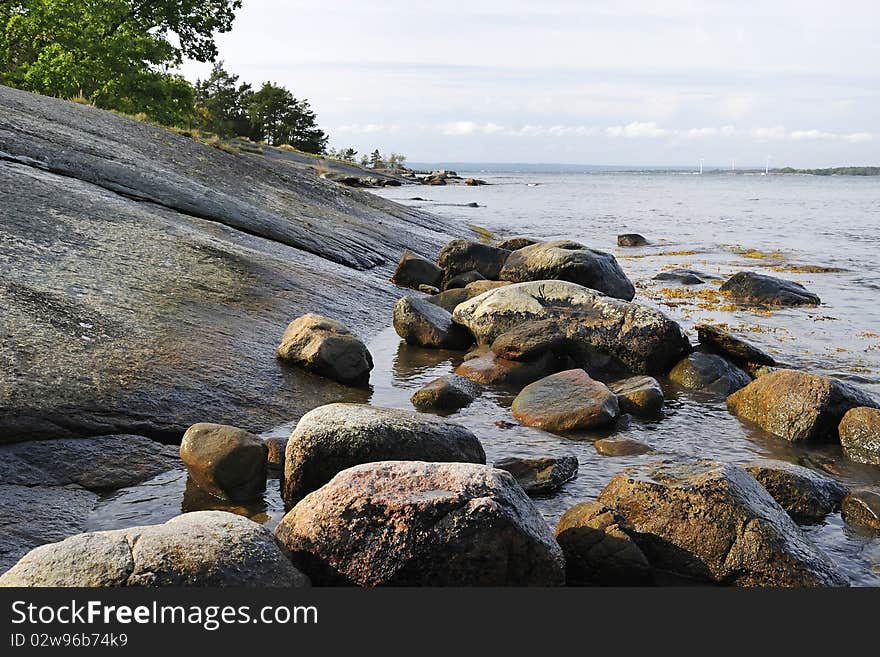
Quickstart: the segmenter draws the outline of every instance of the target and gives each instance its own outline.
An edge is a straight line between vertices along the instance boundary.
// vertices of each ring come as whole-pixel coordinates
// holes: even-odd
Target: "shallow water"
[[[637,287],[637,301],[658,306],[688,327],[701,320],[726,324],[783,361],[813,371],[848,378],[880,395],[880,309],[875,299],[880,286],[880,268],[875,260],[880,240],[880,179],[665,174],[509,175],[474,174],[494,184],[483,187],[406,187],[381,190],[384,196],[484,227],[498,234],[572,239],[615,253]],[[490,463],[510,455],[577,455],[580,475],[554,496],[535,501],[551,525],[572,504],[595,497],[614,474],[627,465],[680,455],[740,463],[762,456],[787,460],[829,474],[851,486],[880,483],[880,468],[849,463],[835,446],[799,447],[744,425],[727,412],[722,398],[679,390],[664,381],[667,404],[662,418],[653,421],[631,420],[628,425],[572,438],[519,426],[503,429],[494,422],[511,419],[512,390],[487,390],[472,405],[448,416],[472,429],[483,443]],[[650,280],[657,272],[676,265],[723,277],[741,269],[753,269],[804,283],[824,299],[821,307],[761,313],[705,305],[705,299],[670,298],[661,289],[687,289],[673,284]],[[407,347],[389,327],[368,344],[374,358],[371,404],[410,409],[409,395],[429,381],[454,369],[462,354]],[[178,470],[104,498],[93,516],[91,530],[161,522],[183,511],[216,506],[187,484],[185,472]],[[803,528],[856,585],[880,585],[880,538],[847,528],[837,513],[820,524]],[[655,452],[634,457],[602,457],[593,448],[593,439],[611,434],[646,442]],[[235,510],[272,526],[284,515],[276,480],[271,481],[263,504]],[[615,246],[617,233],[642,232],[653,245],[626,249]],[[806,274],[774,269],[806,264],[844,269],[837,273]],[[293,425],[286,425],[266,434],[288,436]],[[741,253],[753,248],[772,257],[746,257]],[[412,195],[430,198],[430,202],[407,202]],[[715,289],[720,280],[695,289]],[[482,208],[462,207],[475,200]]]

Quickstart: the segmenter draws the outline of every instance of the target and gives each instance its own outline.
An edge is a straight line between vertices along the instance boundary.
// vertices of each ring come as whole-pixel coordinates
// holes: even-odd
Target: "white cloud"
[[[861,143],[873,141],[876,137],[874,134],[866,132],[859,132],[845,135],[843,137],[844,140],[851,143]]]
[[[661,129],[655,122],[634,122],[624,126],[615,126],[606,128],[606,134],[610,137],[643,138],[641,137],[659,137],[668,134],[668,131]]]

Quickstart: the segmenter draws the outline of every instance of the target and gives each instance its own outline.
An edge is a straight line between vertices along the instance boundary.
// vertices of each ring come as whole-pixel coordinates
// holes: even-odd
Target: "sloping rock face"
[[[819,375],[792,370],[778,370],[764,375],[727,398],[727,405],[731,412],[742,419],[755,423],[766,431],[793,442],[810,441],[834,441],[838,439],[838,427],[846,412],[855,407],[880,408],[880,403],[863,390],[838,380]]]
[[[212,417],[257,432],[287,421],[320,404],[341,399],[363,401],[367,393],[347,390],[274,362],[273,350],[290,318],[309,311],[344,319],[351,329],[366,339],[384,327],[399,294],[387,280],[403,249],[435,254],[454,232],[450,225],[425,213],[320,179],[310,169],[285,159],[246,153],[230,154],[160,128],[81,105],[0,87],[0,304],[3,308],[0,350],[0,442],[35,438],[132,433],[176,441],[190,424]]]
[[[623,530],[638,544],[653,567],[694,579],[741,586],[782,586],[789,587],[846,585],[846,581],[825,555],[811,543],[783,509],[755,479],[739,467],[711,462],[681,463],[681,462],[653,464],[627,469],[615,476],[598,497],[598,501],[616,510],[624,519]]]
[[[568,339],[574,361],[588,371],[595,370],[622,369],[642,373],[667,373],[691,348],[680,326],[657,310],[636,304],[608,297],[577,284],[565,281],[538,281],[511,285],[486,292],[457,306],[453,313],[453,320],[467,327],[481,344],[490,344],[499,336],[529,321],[555,320]]]
[[[500,279],[515,282],[550,280],[563,280],[579,284],[607,295],[629,301],[635,297],[635,289],[619,265],[613,255],[589,248],[576,242],[566,241],[551,241],[528,246],[511,253],[499,275]]]
[[[302,500],[284,517],[275,532],[278,541],[292,552],[291,559],[318,584],[337,584],[417,586],[539,586],[560,585],[565,581],[563,555],[543,517],[509,473],[480,464],[410,462],[374,462],[343,471],[327,484]]]
[[[36,587],[211,586],[236,586],[269,588],[309,586],[309,580],[293,566],[265,528],[241,516],[219,511],[199,511],[178,516],[164,524],[74,535],[60,542],[39,547],[29,553],[0,578],[0,586]]]

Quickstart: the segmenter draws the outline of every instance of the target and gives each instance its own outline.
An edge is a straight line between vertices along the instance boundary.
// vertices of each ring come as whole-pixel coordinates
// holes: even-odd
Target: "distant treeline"
[[[787,174],[802,174],[824,176],[832,176],[836,175],[843,176],[880,176],[880,167],[864,166],[858,167],[842,167],[811,169],[798,169],[790,167],[786,167],[772,170],[772,173]]]

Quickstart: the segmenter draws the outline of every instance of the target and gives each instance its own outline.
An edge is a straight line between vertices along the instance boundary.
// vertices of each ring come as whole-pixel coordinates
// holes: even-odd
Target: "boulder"
[[[268,466],[270,470],[279,471],[283,471],[285,454],[288,441],[287,437],[274,436],[265,439],[268,452]]]
[[[515,251],[537,243],[537,241],[526,237],[513,237],[498,242],[495,246],[499,248],[511,251]]]
[[[472,336],[460,325],[453,323],[451,313],[424,298],[407,296],[399,300],[394,309],[393,316],[393,323],[396,333],[409,344],[431,348],[464,349],[473,342]]]
[[[468,271],[454,276],[450,278],[445,282],[444,287],[445,290],[461,288],[465,288],[470,283],[485,280],[487,279],[477,271]]]
[[[459,463],[373,462],[344,470],[323,487],[307,496],[286,514],[274,532],[280,543],[290,550],[293,562],[311,577],[314,584],[340,584],[410,586],[550,586],[564,583],[564,563],[561,551],[543,517],[509,473],[481,465]]]
[[[592,249],[576,242],[568,241],[551,241],[536,244],[511,252],[498,276],[490,277],[513,282],[521,282],[555,280],[567,281],[581,285],[609,296],[629,301],[635,296],[635,289],[613,255]]]
[[[472,178],[467,178],[464,182],[465,185],[470,186],[480,186],[488,184],[485,180]]]
[[[452,288],[430,297],[427,300],[443,308],[452,313],[456,306],[489,290],[510,285],[510,282],[482,280],[469,283],[463,288]]]
[[[719,355],[696,351],[691,354],[678,363],[671,371],[669,375],[670,380],[686,389],[716,393],[726,396],[748,385],[752,381],[747,373],[726,359]]]
[[[462,426],[439,418],[410,411],[372,407],[367,405],[336,403],[314,409],[301,418],[291,436],[286,450],[282,495],[286,506],[291,507],[308,494],[324,485],[341,471],[353,466],[369,462],[417,460],[421,461],[486,463],[483,447],[471,431]]]
[[[220,511],[199,511],[178,516],[163,524],[80,534],[32,550],[0,578],[0,587],[129,587],[133,586],[216,587],[230,586],[268,588],[309,586],[309,580],[292,565],[266,528],[240,516]]]
[[[653,277],[653,280],[678,282],[683,285],[697,285],[705,283],[706,275],[689,269],[683,269],[679,268],[659,273]]]
[[[446,244],[440,252],[437,263],[444,271],[444,282],[462,273],[473,271],[477,271],[485,278],[491,280],[498,280],[500,272],[510,252],[504,249],[463,239],[455,239]]]
[[[789,369],[781,369],[762,375],[745,387],[728,397],[727,406],[732,413],[742,419],[756,424],[766,431],[793,442],[810,441],[838,441],[838,426],[848,410],[861,406],[879,408],[880,404],[863,390],[838,380],[823,376]]]
[[[816,295],[797,283],[753,272],[740,272],[735,274],[720,287],[721,291],[726,293],[734,300],[748,304],[772,306],[783,306],[820,305],[820,298]]]
[[[614,586],[649,585],[653,582],[653,575],[647,559],[642,551],[621,527],[625,521],[612,509],[596,502],[588,502],[576,505],[565,512],[556,527],[556,538],[565,556],[566,568],[566,583],[571,586],[596,585]]]
[[[617,236],[617,245],[621,247],[634,247],[645,246],[649,244],[648,240],[642,235],[635,233],[629,233],[627,234],[621,234]]]
[[[743,468],[757,480],[796,522],[803,523],[819,522],[829,514],[839,509],[842,499],[847,493],[847,488],[830,477],[801,466],[778,460],[760,460],[745,464]]]
[[[410,399],[413,405],[421,411],[453,411],[469,405],[479,394],[479,389],[473,382],[466,378],[455,374],[447,374],[433,380],[414,393]]]
[[[619,407],[616,395],[603,384],[594,380],[582,369],[572,369],[548,376],[525,387],[514,400],[511,409],[513,416],[523,424],[553,432],[561,432],[583,430],[604,426],[613,423],[619,415]]]
[[[747,341],[733,335],[714,326],[706,324],[700,324],[695,327],[698,334],[700,344],[705,350],[717,353],[729,359],[735,363],[772,366],[776,364],[775,358]]]
[[[838,428],[841,446],[846,457],[856,462],[880,466],[880,412],[877,408],[857,407],[849,410],[844,416]]]
[[[499,358],[490,350],[486,349],[473,352],[455,369],[455,373],[481,385],[501,385],[515,387],[527,385],[559,370],[560,366],[559,361],[549,352],[529,361],[515,361]]]
[[[640,455],[652,452],[653,450],[649,445],[633,439],[621,438],[605,438],[594,441],[594,448],[600,455],[609,457],[630,456]]]
[[[498,357],[510,360],[531,360],[548,352],[558,355],[563,355],[568,347],[568,339],[556,320],[537,320],[525,322],[500,335],[492,342],[491,349]]]
[[[431,296],[436,295],[440,293],[440,289],[436,287],[428,285],[418,285],[418,291]]]
[[[394,284],[418,290],[421,285],[439,287],[442,279],[443,272],[441,268],[434,263],[406,249],[402,254],[391,280]]]
[[[262,439],[242,429],[225,425],[206,423],[199,423],[190,427],[184,435],[180,447],[180,456],[193,480],[207,492],[218,498],[235,502],[252,500],[261,497],[265,490],[268,464],[268,447]]]
[[[640,547],[653,567],[692,579],[741,586],[774,586],[793,587],[846,585],[846,581],[826,556],[810,542],[784,510],[756,480],[739,467],[707,461],[693,462],[663,462],[630,468],[616,475],[599,495],[598,501],[616,510],[625,521],[623,529]]]
[[[369,383],[369,374],[373,367],[372,357],[364,343],[347,328],[344,324],[313,313],[308,313],[291,322],[285,331],[277,351],[278,357],[284,361],[292,363],[323,376],[347,385],[364,386]]]
[[[508,457],[494,463],[494,467],[509,472],[528,495],[533,496],[549,495],[555,492],[565,483],[575,478],[578,471],[578,459],[574,456],[564,456],[560,457]]]
[[[866,487],[853,490],[842,500],[842,516],[847,523],[862,528],[880,531],[880,488],[875,487],[871,488]]]
[[[491,344],[498,336],[529,321],[555,320],[569,339],[570,355],[578,365],[591,371],[616,369],[641,373],[665,373],[692,349],[679,324],[653,308],[614,299],[568,281],[539,281],[511,285],[490,291],[458,305],[453,314],[453,320],[467,327],[481,344]]]
[[[651,376],[635,376],[613,382],[608,384],[609,389],[617,395],[619,405],[621,413],[629,413],[636,416],[647,417],[655,417],[660,413],[664,405],[664,394],[658,381]]]

